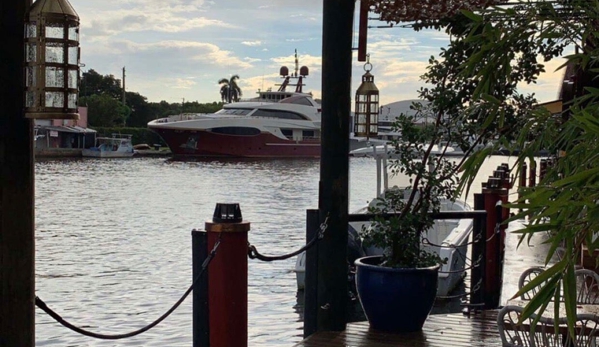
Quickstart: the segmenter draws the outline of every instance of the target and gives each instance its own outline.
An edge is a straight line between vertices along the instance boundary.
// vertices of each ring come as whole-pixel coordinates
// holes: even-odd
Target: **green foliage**
[[[464,122],[456,122],[447,115],[442,102],[433,101],[425,107],[420,102],[412,105],[416,115],[400,115],[394,125],[393,132],[401,132],[401,138],[392,142],[391,160],[388,169],[394,174],[410,176],[410,187],[389,189],[370,204],[369,212],[376,215],[373,221],[360,232],[366,243],[383,249],[383,266],[404,268],[425,267],[446,262],[437,255],[421,248],[421,238],[435,223],[432,214],[439,212],[441,207],[441,199],[455,200],[457,184],[457,172],[459,164],[447,158],[446,154],[449,149],[447,138],[455,140],[462,139],[464,143],[468,143],[467,138],[471,137],[470,126],[458,126]],[[415,120],[425,117],[435,120],[431,124],[422,128],[416,125]],[[445,86],[441,85],[420,94],[423,99]],[[467,151],[472,150],[475,144],[469,142]],[[386,214],[393,214],[388,219]]]
[[[132,141],[133,145],[140,144],[147,144],[151,146],[155,144],[160,144],[166,147],[166,145],[159,135],[147,128],[119,127],[99,127],[93,129],[97,131],[97,137],[110,137],[114,134],[128,134],[132,135]]]
[[[108,127],[120,125],[123,125],[131,111],[127,106],[125,106],[119,101],[106,94],[95,94],[88,97],[81,98],[79,104],[88,108],[88,123],[89,127]]]
[[[98,95],[105,94],[113,98],[113,99],[122,100],[122,92],[121,81],[112,75],[101,75],[93,69],[91,69],[82,73],[80,88],[80,97],[88,97],[94,95]]]
[[[596,80],[599,53],[598,30],[596,23],[597,10],[595,2],[561,2],[538,1],[514,3],[511,7],[492,8],[477,14],[465,13],[457,19],[446,19],[441,27],[453,35],[450,46],[442,55],[445,60],[429,70],[440,72],[447,68],[446,77],[436,72],[439,80],[430,79],[437,86],[444,84],[450,87],[448,96],[436,93],[437,97],[463,114],[467,122],[478,125],[478,134],[498,134],[497,143],[519,153],[514,171],[519,172],[522,163],[532,159],[541,148],[556,154],[552,159],[554,163],[536,187],[524,189],[522,198],[510,206],[523,209],[513,219],[528,217],[528,223],[519,232],[522,243],[538,233],[548,233],[550,249],[546,259],[547,264],[559,247],[564,249],[564,255],[558,263],[550,267],[543,277],[533,281],[520,292],[526,292],[536,286],[543,286],[526,307],[524,318],[536,311],[542,313],[551,299],[558,299],[562,288],[569,326],[573,330],[576,301],[574,267],[580,256],[581,243],[586,242],[590,252],[599,247],[599,238],[595,238],[599,223],[599,159],[597,152],[599,133],[599,93]],[[577,75],[572,84],[564,83],[561,95],[565,103],[563,113],[557,116],[538,106],[534,96],[521,94],[518,88],[525,84],[534,84],[545,69],[544,64],[561,56],[567,47],[577,47],[577,53],[566,57],[569,74]],[[462,166],[463,173],[459,189],[468,188],[490,150],[483,150],[472,155]]]
[[[157,102],[148,102],[146,97],[136,92],[126,91],[125,96],[126,109],[122,107],[122,92],[121,81],[112,75],[102,75],[91,69],[82,74],[79,105],[88,107],[89,123],[91,127],[109,127],[113,126],[144,127],[152,120],[182,113],[214,113],[222,108],[223,102],[201,103],[197,102],[169,103],[165,101]],[[232,83],[237,89],[236,78]],[[241,96],[240,89],[237,95]]]
[[[221,87],[220,91],[222,102],[238,102],[241,96],[242,96],[242,92],[237,83],[239,76],[234,74],[230,79],[225,78],[219,79],[218,83]]]

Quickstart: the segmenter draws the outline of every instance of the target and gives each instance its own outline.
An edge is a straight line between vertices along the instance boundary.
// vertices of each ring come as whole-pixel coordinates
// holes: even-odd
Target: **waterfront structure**
[[[78,107],[78,113],[80,118],[77,120],[41,119],[34,120],[34,146],[36,153],[45,153],[57,149],[79,149],[88,148],[94,146],[96,138],[96,131],[87,127],[87,107]]]

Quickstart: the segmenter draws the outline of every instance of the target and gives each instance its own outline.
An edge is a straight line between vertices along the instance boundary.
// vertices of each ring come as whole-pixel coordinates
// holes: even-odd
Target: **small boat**
[[[135,153],[132,143],[132,135],[126,134],[112,134],[112,137],[98,137],[96,140],[96,145],[97,146],[82,150],[82,157],[107,158],[127,158],[132,157]]]
[[[465,271],[469,238],[473,230],[473,219],[445,219],[436,221],[434,226],[422,236],[423,241],[422,248],[436,253],[443,259],[448,259],[439,270],[437,296],[440,297],[447,296],[465,276]],[[401,188],[395,187],[388,187],[387,159],[392,158],[394,154],[389,152],[387,145],[382,145],[354,150],[349,154],[353,156],[371,157],[376,160],[377,168],[377,193],[375,197],[382,196],[386,191]],[[356,258],[365,256],[382,254],[384,250],[371,247],[365,247],[362,243],[358,232],[368,226],[369,222],[350,222],[348,226],[348,261],[351,265]],[[454,211],[469,211],[473,209],[464,201],[441,199],[441,212]],[[303,289],[305,281],[305,252],[297,257],[295,269],[298,289]],[[452,155],[453,148],[446,146],[433,148],[432,154]],[[365,206],[354,212],[354,214],[368,213],[368,206]],[[375,198],[370,204],[377,203]],[[407,190],[403,190],[405,195]]]

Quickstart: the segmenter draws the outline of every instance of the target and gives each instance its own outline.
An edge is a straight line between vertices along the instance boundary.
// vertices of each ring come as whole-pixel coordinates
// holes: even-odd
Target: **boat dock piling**
[[[214,258],[207,274],[196,284],[193,296],[193,347],[225,347],[230,346],[247,347],[248,341],[248,234],[250,223],[243,220],[239,204],[217,204],[212,220],[205,222],[205,231],[192,230],[192,239],[193,275],[194,281],[200,274],[205,262],[209,259],[209,250],[219,247],[218,256]]]
[[[519,188],[535,187],[537,183],[537,164],[536,160],[532,160],[529,168],[527,163],[523,162],[520,166],[519,179]],[[549,167],[553,166],[553,160],[550,158],[541,158],[538,165],[539,167],[538,178],[539,182],[543,180],[546,174]],[[519,189],[518,197],[521,198],[523,194],[522,189]],[[528,175],[528,185],[527,182],[527,173]]]
[[[505,234],[506,226],[501,223],[509,217],[509,210],[503,206],[508,202],[509,190],[511,187],[507,164],[502,164],[493,172],[493,176],[488,178],[487,182],[482,182],[482,193],[474,195],[475,210],[483,210],[487,211],[484,262],[484,308],[498,308],[501,295]]]

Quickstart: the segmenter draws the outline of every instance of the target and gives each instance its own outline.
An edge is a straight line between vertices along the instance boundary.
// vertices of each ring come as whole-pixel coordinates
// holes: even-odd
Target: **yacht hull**
[[[268,133],[261,133],[249,136],[221,134],[203,130],[167,129],[155,127],[151,129],[159,134],[167,144],[175,157],[228,157],[283,158],[315,158],[320,157],[320,141],[316,139],[306,139],[301,141],[285,140]]]

